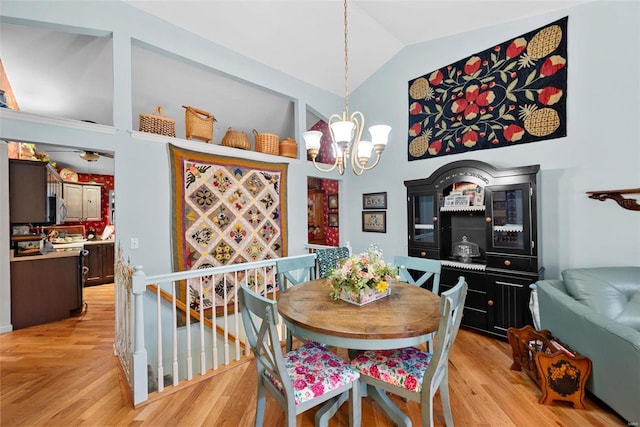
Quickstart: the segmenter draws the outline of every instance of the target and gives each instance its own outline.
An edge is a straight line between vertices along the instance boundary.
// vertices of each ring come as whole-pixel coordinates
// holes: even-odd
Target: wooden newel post
[[[147,361],[147,354],[144,339],[144,323],[143,296],[146,289],[146,277],[141,266],[135,266],[132,281],[132,288],[134,304],[133,321],[133,350],[133,393],[134,405],[148,400]]]

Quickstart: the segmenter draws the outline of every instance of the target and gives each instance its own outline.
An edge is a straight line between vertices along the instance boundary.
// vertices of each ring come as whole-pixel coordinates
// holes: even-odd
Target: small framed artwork
[[[465,207],[469,206],[470,200],[469,196],[463,195],[461,196],[455,196],[455,206],[464,207]]]
[[[329,227],[338,227],[339,225],[338,213],[329,213],[328,216],[328,223]]]
[[[363,194],[363,210],[372,209],[387,209],[387,192],[380,192],[378,193],[367,193]]]
[[[386,233],[386,211],[362,211],[362,232],[373,232]]]
[[[457,196],[446,196],[444,202],[444,206],[447,207],[455,206],[455,197]]]
[[[328,196],[328,208],[331,209],[338,209],[338,194],[332,194]]]

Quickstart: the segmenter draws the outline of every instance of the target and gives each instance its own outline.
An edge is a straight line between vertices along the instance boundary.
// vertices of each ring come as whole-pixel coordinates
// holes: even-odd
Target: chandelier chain
[[[344,82],[345,86],[345,112],[348,118],[349,110],[349,82],[348,75],[349,71],[348,62],[348,21],[347,0],[345,0],[344,3],[344,58],[345,64],[344,68],[345,72]]]

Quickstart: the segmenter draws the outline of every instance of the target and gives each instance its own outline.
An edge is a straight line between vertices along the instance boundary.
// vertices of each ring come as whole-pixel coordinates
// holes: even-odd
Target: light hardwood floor
[[[114,321],[113,284],[85,288],[86,311],[82,316],[0,335],[0,426],[68,426],[73,425],[96,426],[128,425],[169,426],[252,426],[254,422],[256,375],[254,362],[244,363],[224,373],[136,409],[124,399],[120,389],[117,361],[113,355]],[[536,403],[541,393],[525,373],[509,371],[511,359],[508,343],[461,329],[450,355],[450,386],[454,422],[459,426],[625,426],[625,421],[591,396],[587,397],[586,410],[575,410],[565,404],[547,406]],[[393,425],[376,404],[367,397],[363,402],[362,427],[388,426]],[[269,397],[265,415],[265,426],[284,425],[284,414]],[[420,426],[420,410],[417,404],[393,398],[399,407],[412,417],[414,425]],[[348,409],[344,405],[330,422],[331,427],[348,425]],[[445,425],[438,394],[436,398],[434,418],[437,426]],[[298,417],[298,426],[313,426],[313,410]]]

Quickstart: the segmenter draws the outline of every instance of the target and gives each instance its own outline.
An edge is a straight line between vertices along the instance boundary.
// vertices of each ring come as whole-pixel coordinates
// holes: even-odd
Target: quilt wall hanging
[[[169,144],[172,181],[172,202],[173,206],[172,231],[174,272],[249,262],[286,256],[287,239],[286,200],[287,164],[262,162],[215,155],[188,150]],[[218,313],[224,305],[224,289],[226,285],[227,307],[233,303],[236,293],[233,275],[228,276],[225,284],[224,275],[215,276],[215,284],[210,281],[204,283],[202,304],[204,309],[216,308]],[[199,311],[199,284],[191,282],[187,285],[180,283],[179,296],[185,298],[187,289],[190,293],[190,306]],[[267,278],[257,277],[254,272],[249,274],[247,280],[267,280]],[[275,274],[266,273],[271,278]]]
[[[500,44],[444,67],[409,81],[409,104],[408,161],[416,160],[483,149],[501,147],[566,136],[567,46],[567,16],[555,22]]]

